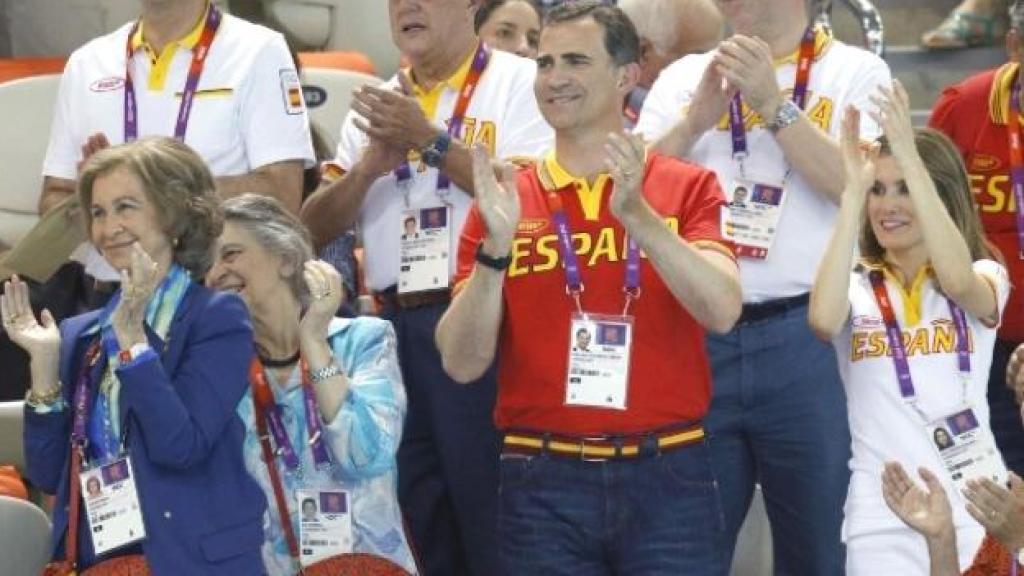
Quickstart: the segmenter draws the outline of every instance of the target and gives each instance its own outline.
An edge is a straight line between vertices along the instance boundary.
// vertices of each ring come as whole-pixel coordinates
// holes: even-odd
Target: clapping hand
[[[887,462],[882,477],[883,497],[889,508],[904,522],[913,529],[927,538],[934,539],[953,529],[952,510],[946,493],[937,477],[928,469],[920,468],[918,472],[925,484],[924,490],[912,480],[901,465],[896,462]]]
[[[57,325],[49,310],[43,309],[38,321],[30,305],[28,285],[15,275],[8,281],[4,283],[2,296],[0,296],[0,315],[3,327],[12,341],[28,353],[35,360],[44,359],[56,363],[59,356],[60,336]]]
[[[646,154],[643,140],[640,135],[625,133],[609,133],[605,149],[606,153],[605,166],[610,173],[614,182],[614,188],[608,203],[613,214],[628,229],[627,221],[643,215],[649,208],[643,196],[642,191]]]
[[[855,200],[862,202],[867,192],[875,183],[876,166],[875,162],[878,158],[880,147],[876,142],[866,152],[860,146],[860,113],[854,106],[848,106],[844,114],[841,127],[840,146],[845,178],[845,187],[846,193],[855,194]]]
[[[869,98],[878,109],[868,113],[878,124],[882,128],[894,156],[901,163],[917,156],[917,150],[915,142],[915,135],[910,112],[909,96],[899,80],[894,80],[892,89],[880,85],[877,94],[872,94]]]
[[[300,334],[311,341],[323,341],[326,337],[329,324],[345,299],[341,274],[330,264],[321,260],[312,260],[304,263],[303,278],[310,295],[309,305],[300,322]]]
[[[1024,547],[1024,482],[1015,474],[1010,472],[1009,490],[987,478],[968,481],[964,495],[968,502],[967,512],[984,527],[986,531],[994,536],[1009,550],[1018,550]]]
[[[473,147],[472,152],[474,187],[478,208],[486,226],[488,234],[484,241],[484,249],[491,257],[505,257],[510,251],[520,217],[521,209],[515,170],[511,165],[503,164],[497,169],[500,173],[500,181],[496,178],[495,169],[490,160],[486,148],[479,145]]]
[[[131,261],[129,268],[120,270],[121,279],[120,298],[111,316],[111,324],[121,350],[127,349],[135,344],[147,342],[144,327],[146,309],[163,276],[158,264],[148,255],[139,243],[135,242],[132,246]]]

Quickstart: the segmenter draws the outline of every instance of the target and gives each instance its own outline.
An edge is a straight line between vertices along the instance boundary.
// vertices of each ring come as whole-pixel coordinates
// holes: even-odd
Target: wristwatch
[[[336,362],[332,361],[330,363],[323,367],[316,370],[309,370],[309,378],[311,383],[315,385],[332,377],[343,373],[341,367]]]
[[[774,117],[767,123],[767,128],[774,134],[796,122],[800,115],[800,108],[790,100],[786,99],[776,110]]]
[[[491,269],[498,271],[503,271],[507,269],[511,261],[511,255],[507,255],[503,257],[495,258],[490,256],[483,251],[483,243],[478,245],[475,257],[476,261]]]
[[[441,132],[435,139],[420,151],[422,161],[428,166],[434,168],[440,168],[442,164],[450,146],[451,138],[446,132]]]

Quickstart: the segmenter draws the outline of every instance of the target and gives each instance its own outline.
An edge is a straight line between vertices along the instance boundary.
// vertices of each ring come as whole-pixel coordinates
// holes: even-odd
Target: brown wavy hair
[[[962,158],[954,143],[945,134],[930,128],[915,129],[915,146],[942,202],[968,246],[972,260],[989,259],[1003,260],[998,251],[987,239],[982,227],[977,207]],[[866,216],[860,234],[860,250],[863,257],[873,260],[881,260],[884,252],[875,235]],[[884,135],[878,138],[881,156],[892,155],[891,146]]]
[[[95,180],[117,169],[126,169],[139,179],[149,201],[155,205],[162,230],[172,240],[173,260],[189,272],[193,279],[201,281],[211,264],[211,248],[223,229],[223,221],[216,196],[214,179],[205,163],[191,148],[176,140],[164,137],[150,137],[102,150],[87,159],[78,181],[78,193],[87,235],[92,225],[90,208]]]

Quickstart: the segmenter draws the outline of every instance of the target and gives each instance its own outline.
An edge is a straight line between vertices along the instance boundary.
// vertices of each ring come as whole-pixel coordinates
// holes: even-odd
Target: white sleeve
[[[505,159],[526,158],[539,158],[548,150],[553,147],[554,137],[553,130],[540,113],[534,90],[534,72],[513,85],[513,92],[505,102],[505,111],[503,124],[499,127],[495,153],[497,157]]]
[[[661,72],[644,101],[634,132],[641,135],[648,141],[654,141],[660,138],[682,118],[682,112],[692,99],[692,90],[683,85],[686,75],[686,68],[683,61],[679,60],[672,64]]]
[[[841,119],[846,106],[853,104],[861,113],[860,128],[860,139],[866,141],[873,141],[881,135],[882,131],[880,126],[869,116],[867,112],[876,108],[869,100],[870,95],[877,94],[879,86],[892,87],[892,76],[888,65],[881,59],[865,51],[858,49],[867,61],[853,77],[845,102],[835,112],[837,118]]]
[[[1010,290],[1010,282],[1006,268],[1001,264],[993,260],[985,259],[974,261],[973,266],[974,272],[982,276],[988,280],[996,294],[998,307],[998,315],[1001,320],[1007,302]]]
[[[296,71],[283,37],[278,34],[263,45],[246,80],[240,105],[240,125],[251,170],[273,163],[288,160],[303,160],[305,168],[315,165],[307,112],[303,100],[299,106],[289,99],[290,91],[298,90],[297,98],[302,98]]]
[[[359,115],[353,110],[349,110],[342,122],[335,160],[346,173],[358,162],[369,143],[369,139],[364,132],[355,125],[354,120]]]
[[[55,103],[48,144],[42,168],[42,175],[71,180],[77,179],[77,167],[81,154],[80,148],[83,142],[75,137],[71,124],[73,118],[72,105],[78,80],[76,71],[78,59],[73,54],[66,65],[60,81],[58,93]]]

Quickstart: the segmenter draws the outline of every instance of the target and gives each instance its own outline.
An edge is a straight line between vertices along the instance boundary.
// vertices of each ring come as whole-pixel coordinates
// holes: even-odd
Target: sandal
[[[989,16],[961,11],[953,11],[935,28],[922,35],[921,44],[925,49],[955,49],[992,44],[1005,33],[1003,21],[995,16]]]

